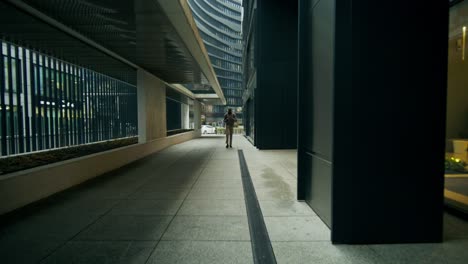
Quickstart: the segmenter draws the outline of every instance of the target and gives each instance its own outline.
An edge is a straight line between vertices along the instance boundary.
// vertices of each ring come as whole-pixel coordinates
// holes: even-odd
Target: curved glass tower
[[[236,112],[239,123],[242,123],[242,84],[243,80],[242,59],[243,49],[241,29],[242,17],[242,4],[241,0],[188,0],[190,6],[200,34],[202,38],[219,81],[227,101],[227,106],[217,105],[206,107],[206,123],[221,122],[227,108],[231,108]]]

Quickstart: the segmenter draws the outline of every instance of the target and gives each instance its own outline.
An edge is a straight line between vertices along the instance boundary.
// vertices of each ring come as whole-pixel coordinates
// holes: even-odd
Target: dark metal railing
[[[22,47],[0,40],[1,51],[0,67],[5,70],[0,71],[0,154],[4,156],[77,145],[119,138],[137,136],[137,95],[135,86],[122,81],[41,53],[34,50]]]

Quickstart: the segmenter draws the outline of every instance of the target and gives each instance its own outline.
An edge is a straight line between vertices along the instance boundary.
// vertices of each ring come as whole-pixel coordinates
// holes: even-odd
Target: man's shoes
[[[232,145],[230,145],[230,148],[232,148]]]
[[[230,145],[226,144],[226,148],[230,147],[228,146]]]

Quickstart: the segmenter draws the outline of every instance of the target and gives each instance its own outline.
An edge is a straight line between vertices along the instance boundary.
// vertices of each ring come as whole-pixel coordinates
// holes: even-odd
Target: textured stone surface
[[[226,263],[227,264],[244,264],[253,263],[253,259],[250,242],[217,241],[213,242],[207,241],[161,241],[158,245],[155,251],[149,259],[148,263],[155,264],[170,264],[177,263],[182,264],[187,263],[210,264]]]
[[[250,237],[248,224],[246,216],[176,216],[162,238],[162,240],[222,240],[249,241]]]

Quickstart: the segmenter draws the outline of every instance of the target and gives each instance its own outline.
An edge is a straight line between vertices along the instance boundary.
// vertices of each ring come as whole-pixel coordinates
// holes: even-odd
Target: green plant
[[[466,168],[465,168],[467,165],[467,163],[462,160],[461,160],[457,158],[451,157],[445,159],[445,170],[453,171],[458,172],[467,172]]]
[[[219,134],[225,134],[225,128],[223,127],[216,127],[216,133]]]

